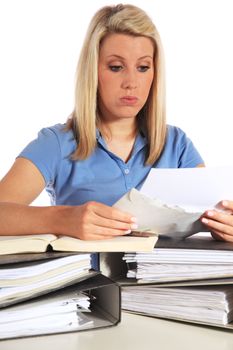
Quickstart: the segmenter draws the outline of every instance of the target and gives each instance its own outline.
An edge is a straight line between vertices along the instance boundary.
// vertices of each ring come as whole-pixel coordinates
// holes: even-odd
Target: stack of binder
[[[25,254],[0,257],[0,340],[21,337],[78,331],[106,327],[115,325],[120,321],[121,309],[120,287],[110,279],[91,269],[91,254],[62,254],[46,253],[42,254]]]
[[[98,241],[84,241],[76,238],[65,236],[50,235],[0,236],[0,339],[85,330],[115,325],[120,322],[121,308],[121,302],[120,287],[110,279],[91,269],[91,267],[96,268],[97,258],[96,252],[122,251],[151,251],[158,237],[132,237],[127,236]]]
[[[183,240],[159,239],[153,253],[133,253],[109,255],[101,255],[101,268],[104,273],[120,283],[122,288],[122,309],[128,312],[151,316],[226,328],[233,329],[233,243],[218,242],[209,237],[193,237]]]

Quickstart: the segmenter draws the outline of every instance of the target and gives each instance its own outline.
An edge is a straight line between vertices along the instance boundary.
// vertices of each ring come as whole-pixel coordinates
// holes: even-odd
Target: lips
[[[133,105],[137,103],[138,102],[138,98],[135,96],[124,96],[120,98],[120,101],[125,105]]]

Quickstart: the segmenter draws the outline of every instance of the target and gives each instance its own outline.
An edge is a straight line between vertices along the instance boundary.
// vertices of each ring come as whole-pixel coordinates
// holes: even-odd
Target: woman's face
[[[154,75],[154,67],[153,63],[154,49],[152,41],[148,38],[142,36],[136,37],[128,35],[114,33],[107,36],[100,45],[98,72],[98,104],[102,119],[108,121],[113,121],[122,118],[132,118],[136,116],[147,100]]]

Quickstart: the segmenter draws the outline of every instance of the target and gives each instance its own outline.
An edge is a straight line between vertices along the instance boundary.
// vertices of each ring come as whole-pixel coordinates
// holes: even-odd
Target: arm
[[[40,193],[44,189],[45,185],[43,177],[34,165],[29,161],[20,157],[15,162],[10,170],[0,182],[0,234],[4,235],[19,234],[28,234],[39,233],[38,231],[44,232],[41,227],[42,220],[39,214],[42,210],[28,206]],[[34,221],[35,225],[32,225]]]
[[[124,233],[134,227],[134,219],[130,214],[124,213],[114,208],[95,202],[90,202],[81,206],[60,206],[42,207],[28,206],[41,192],[45,186],[45,182],[43,176],[34,164],[28,160],[23,158],[18,158],[10,170],[0,183],[0,235],[16,235],[37,234],[50,233],[67,235],[84,239],[98,239],[109,238],[113,236],[126,234]]]

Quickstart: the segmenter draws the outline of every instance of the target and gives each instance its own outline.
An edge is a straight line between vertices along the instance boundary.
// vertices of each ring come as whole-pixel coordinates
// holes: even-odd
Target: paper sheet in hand
[[[159,199],[168,205],[177,205],[187,210],[198,211],[203,212],[208,209],[212,209],[220,201],[226,199],[233,200],[233,188],[232,184],[233,174],[233,167],[204,167],[202,168],[190,168],[168,169],[151,169],[149,174],[140,191],[142,193],[150,197]]]
[[[130,213],[138,219],[139,230],[148,230],[156,232],[160,235],[176,238],[184,238],[198,232],[206,230],[199,219],[202,214],[201,212],[191,213],[192,212],[187,212],[183,209],[178,207],[170,207],[164,204],[159,200],[150,198],[144,195],[135,189],[133,189],[127,193],[118,201],[113,206],[117,208]]]

